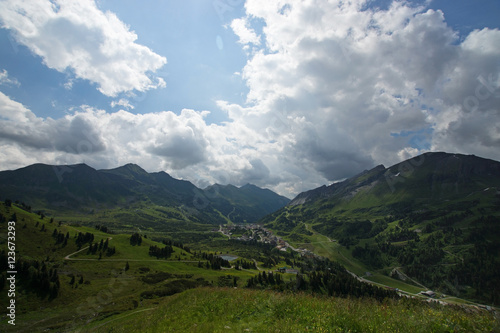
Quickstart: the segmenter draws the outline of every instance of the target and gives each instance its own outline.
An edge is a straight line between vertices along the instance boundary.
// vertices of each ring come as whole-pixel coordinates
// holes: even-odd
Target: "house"
[[[283,273],[285,273],[287,269],[286,265],[285,267],[282,267],[278,268],[278,272]]]
[[[291,274],[298,274],[299,272],[298,270],[294,269],[286,269],[286,271],[284,272]]]
[[[298,274],[299,272],[298,270],[289,268],[285,266],[286,267],[281,267],[276,270],[281,273]]]
[[[425,292],[420,292],[420,294],[428,297],[434,298],[436,296],[435,292],[429,290]]]

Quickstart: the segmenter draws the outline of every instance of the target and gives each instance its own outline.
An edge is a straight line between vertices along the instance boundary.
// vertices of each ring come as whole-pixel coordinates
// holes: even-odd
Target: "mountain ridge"
[[[386,185],[392,193],[399,191],[402,183],[417,186],[422,179],[414,180],[415,176],[425,172],[432,176],[432,179],[424,179],[431,187],[431,193],[435,194],[440,189],[443,195],[447,191],[451,191],[453,186],[458,194],[466,191],[474,177],[500,176],[500,162],[476,156],[441,152],[428,152],[393,165],[387,168],[383,165],[379,165],[369,170],[364,171],[343,181],[332,184],[328,186],[324,185],[314,189],[300,193],[290,201],[289,206],[293,206],[324,199],[328,199],[335,196],[346,198],[348,193],[358,190],[362,190],[363,186],[375,186],[377,181],[381,186]],[[420,168],[425,164],[425,169]]]
[[[213,223],[221,216],[216,211],[221,211],[224,216],[233,211],[233,217],[238,217],[235,222],[253,222],[285,205],[289,200],[269,190],[244,185],[240,188],[230,185],[213,185],[212,191],[206,189],[202,190],[189,181],[177,179],[163,171],[149,173],[138,165],[130,163],[116,168],[97,170],[85,164],[65,165],[50,165],[39,163],[17,169],[0,172],[0,192],[2,197],[27,202],[36,209],[50,209],[83,210],[104,209],[116,207],[127,207],[130,203],[142,201],[162,206],[184,207],[201,212]],[[197,197],[203,195],[203,205],[196,204]],[[231,186],[235,187],[230,191],[226,190]],[[261,198],[253,192],[260,192]]]

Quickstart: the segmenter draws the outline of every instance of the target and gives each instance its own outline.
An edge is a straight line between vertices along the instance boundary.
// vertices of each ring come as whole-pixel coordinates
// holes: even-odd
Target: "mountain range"
[[[438,290],[450,295],[496,302],[500,300],[500,195],[500,162],[469,155],[434,152],[418,156],[387,168],[381,165],[340,182],[301,193],[286,206],[263,218],[259,223],[296,245],[339,261],[358,274],[369,272],[368,277],[394,286],[394,279],[412,283],[419,280],[419,285]]]
[[[230,221],[236,223],[253,222],[287,204],[290,200],[267,189],[262,189],[254,185],[248,184],[239,188],[232,185],[214,185],[202,190],[189,181],[176,179],[164,172],[148,173],[138,165],[128,164],[114,169],[97,170],[85,164],[62,166],[35,164],[17,170],[0,172],[0,192],[3,199],[10,199],[25,202],[35,209],[78,212],[91,210],[110,209],[120,207],[127,208],[137,203],[150,203],[154,205],[173,207],[183,207],[202,215],[202,220],[223,223]]]
[[[58,237],[54,228],[62,228],[65,234],[75,234],[66,241],[74,248],[64,254],[76,252],[75,231],[101,233],[101,240],[108,239],[108,232],[112,232],[118,255],[132,262],[149,258],[146,252],[136,261],[130,234],[142,234],[147,243],[169,239],[197,249],[231,253],[276,269],[287,261],[279,255],[296,256],[295,251],[301,252],[305,268],[314,271],[317,267],[307,260],[322,257],[335,261],[363,280],[416,293],[422,290],[433,290],[445,295],[494,304],[500,303],[500,166],[500,162],[469,155],[434,152],[415,157],[389,167],[380,165],[342,181],[300,193],[292,201],[266,189],[249,184],[240,187],[216,184],[202,189],[188,181],[176,179],[164,172],[149,173],[133,163],[109,170],[96,170],[84,164],[61,166],[37,164],[16,170],[0,172],[0,191],[4,220],[17,213],[24,226],[19,228],[24,233],[25,247],[40,243],[45,230]],[[239,242],[236,236],[227,242],[227,235],[217,232],[219,223],[260,223],[267,236],[259,239],[276,242],[284,252],[273,249],[273,245],[254,242]],[[180,251],[177,258],[180,265],[186,265],[186,272],[205,268],[182,262]],[[234,235],[249,231],[235,227]],[[83,270],[86,276],[94,276],[96,272]],[[183,253],[184,260],[192,261],[191,255]],[[59,223],[43,217],[45,212]],[[140,276],[144,273],[135,268],[134,274]],[[66,250],[56,239],[60,251]],[[314,274],[307,278],[311,281],[318,277]],[[30,212],[42,210],[39,216]],[[248,274],[243,270],[233,274]]]

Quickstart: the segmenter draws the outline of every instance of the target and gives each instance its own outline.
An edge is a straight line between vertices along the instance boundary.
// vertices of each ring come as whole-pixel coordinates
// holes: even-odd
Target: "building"
[[[435,292],[428,290],[428,291],[422,292],[419,294],[429,297],[434,298],[436,296]]]

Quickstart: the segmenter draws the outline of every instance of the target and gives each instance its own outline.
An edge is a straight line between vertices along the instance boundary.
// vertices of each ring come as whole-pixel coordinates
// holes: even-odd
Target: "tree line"
[[[224,259],[217,255],[215,255],[211,253],[208,254],[204,252],[201,252],[201,254],[195,254],[195,257],[201,257],[201,259],[206,260],[205,264],[204,264],[200,261],[199,260],[198,266],[199,268],[203,268],[215,270],[221,270],[223,266],[224,267],[228,268],[232,267],[229,261]]]
[[[60,288],[60,282],[57,269],[49,266],[45,261],[29,260],[22,258],[18,258],[15,266],[17,271],[16,280],[17,281],[16,290],[23,289],[36,295],[41,298],[47,297],[51,300],[58,296]],[[0,275],[0,290],[3,290],[7,284],[6,278],[7,264],[7,254],[3,249],[0,253],[0,271],[5,272]]]
[[[319,259],[304,264],[308,265],[310,270],[303,274],[297,274],[287,282],[280,272],[260,272],[256,275],[248,280],[246,287],[251,288],[271,288],[277,290],[304,291],[336,297],[346,297],[350,296],[357,297],[370,297],[381,301],[387,298],[400,298],[395,290],[385,289],[360,281],[347,272],[340,264],[323,259]]]

